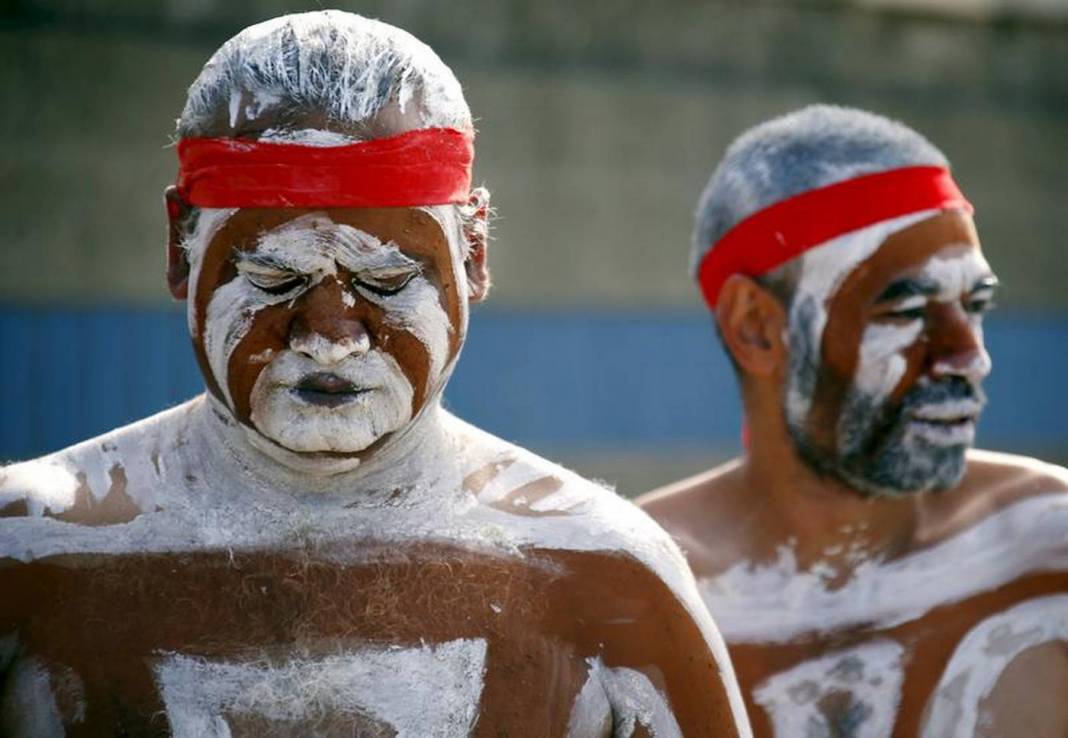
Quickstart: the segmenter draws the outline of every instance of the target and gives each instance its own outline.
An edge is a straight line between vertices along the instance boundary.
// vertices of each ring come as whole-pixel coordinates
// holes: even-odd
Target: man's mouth
[[[969,401],[958,401],[919,407],[910,413],[910,420],[913,426],[948,443],[970,443],[974,438],[976,424],[982,407],[980,403]]]
[[[291,389],[292,393],[305,403],[324,407],[337,407],[354,401],[362,394],[369,390],[358,387],[349,381],[330,373],[316,373],[305,377]]]

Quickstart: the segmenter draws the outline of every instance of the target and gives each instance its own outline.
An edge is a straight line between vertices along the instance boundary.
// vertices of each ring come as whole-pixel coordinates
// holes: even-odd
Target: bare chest
[[[30,725],[26,735],[50,735],[42,729],[57,724],[70,735],[265,735],[456,736],[481,735],[494,726],[509,725],[514,736],[566,735],[573,702],[587,679],[587,662],[598,646],[554,612],[572,589],[562,562],[536,556],[517,560],[445,546],[425,545],[400,550],[367,548],[359,551],[54,557],[29,564],[9,564],[0,569],[0,635],[14,640],[17,651],[4,686],[6,725]]]
[[[727,642],[758,736],[826,735],[848,738],[1003,736],[1063,736],[1068,729],[1068,713],[1061,698],[1068,683],[1068,573],[1029,575],[990,591],[936,608],[904,624],[887,628],[851,627],[774,644]]]

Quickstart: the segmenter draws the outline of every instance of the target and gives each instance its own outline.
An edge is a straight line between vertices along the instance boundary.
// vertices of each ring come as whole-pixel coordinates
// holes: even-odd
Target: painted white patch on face
[[[801,257],[802,271],[797,283],[790,313],[789,332],[804,334],[803,341],[818,352],[826,325],[828,304],[846,277],[862,262],[871,257],[890,235],[937,214],[938,210],[928,210],[884,221],[836,238],[808,251]],[[809,415],[812,399],[811,390],[791,380],[787,388],[786,402],[788,417],[798,427],[803,427],[803,419]],[[800,340],[793,340],[795,346]]]
[[[881,639],[804,662],[761,683],[754,690],[754,699],[767,713],[771,720],[775,738],[797,738],[801,736],[847,736],[851,738],[888,738],[892,733],[901,696],[904,648],[893,640]]]
[[[481,638],[412,648],[372,647],[345,654],[274,664],[262,660],[248,663],[215,662],[178,654],[163,657],[154,668],[173,734],[178,738],[227,738],[231,735],[227,718],[251,717],[312,728],[321,721],[350,719],[355,727],[366,716],[393,729],[397,738],[461,738],[469,735],[477,719],[484,680],[487,646]]]
[[[282,351],[257,378],[250,397],[251,420],[256,429],[285,448],[299,452],[331,451],[353,453],[364,449],[386,434],[397,431],[411,420],[413,393],[412,386],[393,357],[378,350],[350,355],[343,362],[328,365],[331,374],[359,388],[362,392],[354,399],[337,407],[325,407],[304,402],[295,391],[300,382],[325,367],[294,351]]]
[[[1055,595],[1027,601],[982,621],[971,630],[957,646],[928,705],[926,718],[921,729],[922,738],[970,738],[980,733],[979,729],[984,716],[980,706],[983,700],[991,694],[1003,672],[1015,658],[1028,649],[1049,642],[1068,642],[1068,595]]]
[[[728,642],[784,643],[808,633],[823,633],[863,625],[887,629],[921,617],[928,611],[998,587],[1032,571],[1068,571],[1068,548],[1064,544],[1063,530],[1068,524],[1068,501],[1060,494],[1049,494],[1016,502],[959,534],[936,545],[892,562],[864,561],[857,565],[849,581],[830,590],[826,571],[819,566],[800,571],[793,548],[782,546],[776,561],[764,566],[741,561],[716,577],[702,579],[699,584],[703,598]]]
[[[199,338],[198,320],[195,295],[204,253],[217,233],[237,210],[236,208],[216,209],[200,208],[194,231],[186,237],[182,245],[189,265],[187,312],[187,323],[190,334],[194,339]]]
[[[451,327],[436,288],[420,274],[421,265],[404,255],[398,247],[351,226],[336,223],[324,214],[312,213],[290,221],[260,236],[256,249],[238,260],[238,276],[215,291],[209,304],[204,341],[209,364],[231,410],[234,406],[227,375],[232,353],[251,327],[257,312],[267,306],[283,303],[328,279],[338,279],[339,264],[354,275],[353,285],[341,284],[343,306],[354,307],[358,296],[381,307],[385,322],[416,337],[426,348],[430,365],[427,393],[442,383]],[[410,422],[413,389],[394,359],[380,348],[372,349],[368,335],[332,340],[316,333],[292,336],[289,350],[275,353],[257,379],[250,398],[252,424],[265,436],[293,452],[356,452]],[[314,373],[326,370],[362,390],[358,397],[339,406],[329,407],[303,401],[294,391],[297,384]],[[399,275],[411,278],[393,295],[375,286],[396,279]],[[273,292],[289,284],[294,286],[279,295]]]

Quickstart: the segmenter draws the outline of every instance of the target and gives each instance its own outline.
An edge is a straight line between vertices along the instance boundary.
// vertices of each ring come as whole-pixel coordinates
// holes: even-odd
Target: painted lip
[[[351,382],[331,373],[315,373],[305,377],[291,389],[292,393],[307,404],[325,407],[337,407],[354,401],[361,395],[369,390],[365,388],[359,388]]]
[[[914,431],[925,438],[932,444],[948,446],[971,445],[975,438],[977,422],[977,415],[957,417],[948,417],[935,419],[919,417],[910,417],[910,424]]]
[[[912,420],[921,423],[939,426],[953,426],[976,423],[982,409],[982,405],[974,402],[957,402],[918,408],[910,414]]]

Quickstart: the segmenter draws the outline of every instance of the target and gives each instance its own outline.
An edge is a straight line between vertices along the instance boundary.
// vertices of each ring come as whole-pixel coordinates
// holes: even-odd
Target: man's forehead
[[[990,268],[982,254],[979,240],[971,216],[960,211],[946,211],[923,220],[888,237],[871,257],[857,267],[871,271],[875,279],[881,276],[888,281],[900,276],[914,277],[941,289],[958,286],[962,292],[971,289],[971,283],[956,285],[958,281],[990,273]]]
[[[220,246],[246,251],[282,250],[314,247],[317,243],[326,249],[342,245],[359,252],[368,253],[387,247],[399,249],[414,256],[433,257],[443,250],[447,253],[454,243],[447,219],[434,208],[414,208],[357,208],[305,209],[249,208],[234,210],[222,226],[204,234]]]
[[[866,284],[892,279],[895,275],[920,271],[927,265],[935,265],[959,257],[990,270],[981,254],[979,240],[970,215],[960,211],[928,211],[888,221],[848,235],[804,254],[801,289],[814,296],[827,298],[847,283],[860,281]]]

